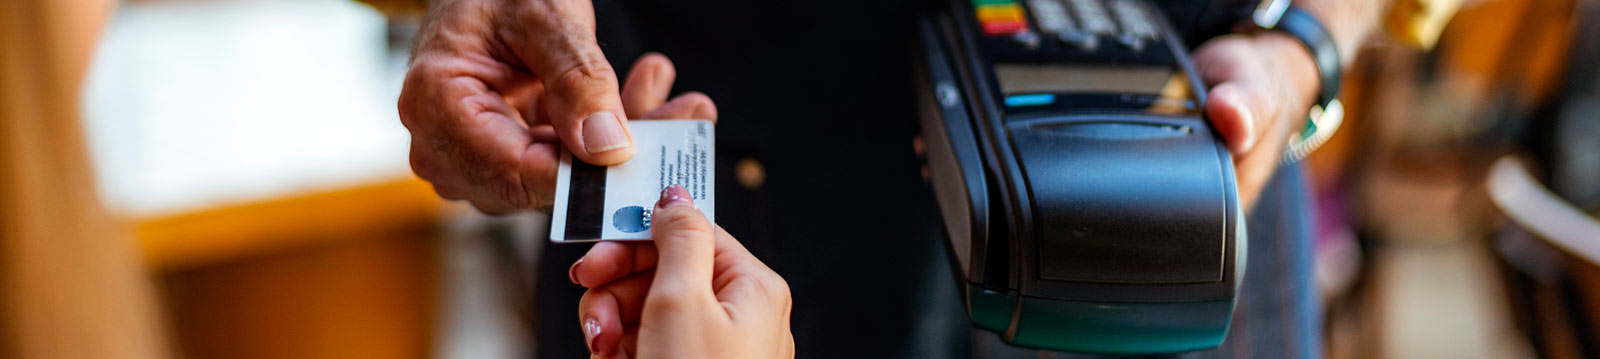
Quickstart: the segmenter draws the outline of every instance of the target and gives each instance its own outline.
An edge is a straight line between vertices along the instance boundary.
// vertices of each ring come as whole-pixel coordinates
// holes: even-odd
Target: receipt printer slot
[[[1082,282],[1131,283],[1194,283],[1223,281],[1227,199],[1221,165],[1210,133],[1197,133],[1177,120],[1170,122],[1091,118],[1044,123],[1036,122],[1012,126],[1013,140],[1032,194],[1037,232],[1039,273],[1043,279]]]

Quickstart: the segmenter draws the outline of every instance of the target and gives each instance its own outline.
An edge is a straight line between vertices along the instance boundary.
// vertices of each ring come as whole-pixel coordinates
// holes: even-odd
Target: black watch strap
[[[1310,13],[1296,6],[1289,4],[1290,0],[1264,0],[1251,16],[1255,24],[1264,29],[1288,34],[1302,44],[1312,56],[1319,74],[1319,90],[1316,96],[1316,101],[1308,112],[1308,121],[1302,130],[1292,135],[1282,162],[1291,163],[1301,160],[1328,140],[1341,124],[1343,117],[1343,107],[1337,98],[1340,87],[1342,71],[1341,57],[1333,37],[1321,21]]]
[[[1326,107],[1335,99],[1339,91],[1342,71],[1341,57],[1332,35],[1321,22],[1312,15],[1297,6],[1291,5],[1285,11],[1275,26],[1267,29],[1282,32],[1296,38],[1312,55],[1319,73],[1320,87],[1317,97],[1317,104]]]

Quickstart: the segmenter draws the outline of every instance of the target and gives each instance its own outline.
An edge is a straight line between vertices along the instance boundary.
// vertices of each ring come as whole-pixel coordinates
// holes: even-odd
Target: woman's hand
[[[1204,108],[1207,118],[1222,136],[1233,153],[1240,200],[1246,209],[1251,208],[1265,185],[1279,165],[1290,134],[1304,125],[1308,111],[1316,93],[1319,79],[1316,67],[1309,52],[1292,37],[1273,32],[1238,34],[1219,37],[1201,45],[1192,58],[1203,81],[1210,89]]]
[[[694,205],[687,191],[677,185],[664,190],[652,216],[652,242],[600,242],[570,268],[571,280],[588,288],[579,305],[579,320],[593,358],[791,358],[794,354],[794,340],[789,328],[791,299],[787,283],[720,227],[712,224]]]

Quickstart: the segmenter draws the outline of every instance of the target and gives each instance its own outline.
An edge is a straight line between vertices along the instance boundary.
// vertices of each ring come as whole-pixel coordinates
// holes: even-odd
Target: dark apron
[[[987,332],[973,331],[962,307],[930,190],[920,177],[921,160],[913,153],[912,140],[917,131],[910,62],[914,16],[929,4],[917,1],[708,1],[664,0],[596,3],[600,43],[615,67],[624,72],[643,51],[668,54],[679,70],[675,91],[702,91],[719,104],[717,135],[717,221],[789,282],[793,296],[792,328],[799,358],[896,358],[1039,357],[1036,353],[1002,346]],[[1286,169],[1268,189],[1250,222],[1249,265],[1243,296],[1227,342],[1218,350],[1196,353],[1202,357],[1232,357],[1243,351],[1260,357],[1293,358],[1318,355],[1320,335],[1311,271],[1306,193],[1298,169]],[[588,249],[586,245],[550,245],[541,258],[536,298],[536,348],[541,358],[579,358],[588,355],[575,313],[582,289],[566,279],[567,267]],[[1174,15],[1174,23],[1198,33],[1217,10],[1206,1],[1159,1]],[[746,188],[733,175],[739,161],[760,163],[766,178],[760,187]]]

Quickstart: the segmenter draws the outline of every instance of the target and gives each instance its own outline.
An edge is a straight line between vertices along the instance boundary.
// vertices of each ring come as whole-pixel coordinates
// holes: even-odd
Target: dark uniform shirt
[[[703,91],[717,103],[717,222],[788,281],[793,297],[792,325],[798,358],[889,358],[1036,357],[1035,353],[998,346],[993,334],[973,331],[964,311],[930,191],[920,176],[921,161],[911,147],[917,131],[911,65],[915,15],[931,4],[912,0],[843,1],[667,1],[597,2],[596,11],[602,48],[617,69],[628,69],[633,60],[648,50],[666,54],[678,68],[674,91]],[[565,279],[566,267],[588,250],[583,245],[551,245],[542,258],[536,303],[538,316],[537,349],[542,358],[576,358],[588,355],[575,313],[582,289]],[[734,170],[740,161],[761,166],[765,180],[755,187],[740,183]],[[1310,321],[1286,321],[1275,311],[1264,319],[1281,338],[1285,325],[1316,326]],[[1201,12],[1207,2],[1167,0],[1164,5],[1188,14]],[[1316,346],[1311,342],[1269,351],[1268,357],[1293,357]],[[1250,253],[1250,268],[1277,263]],[[1184,27],[1200,22],[1197,16],[1174,20]],[[1225,350],[1207,356],[1230,356],[1238,350]],[[1252,234],[1251,251],[1263,239]],[[1255,269],[1246,280],[1262,278]]]

